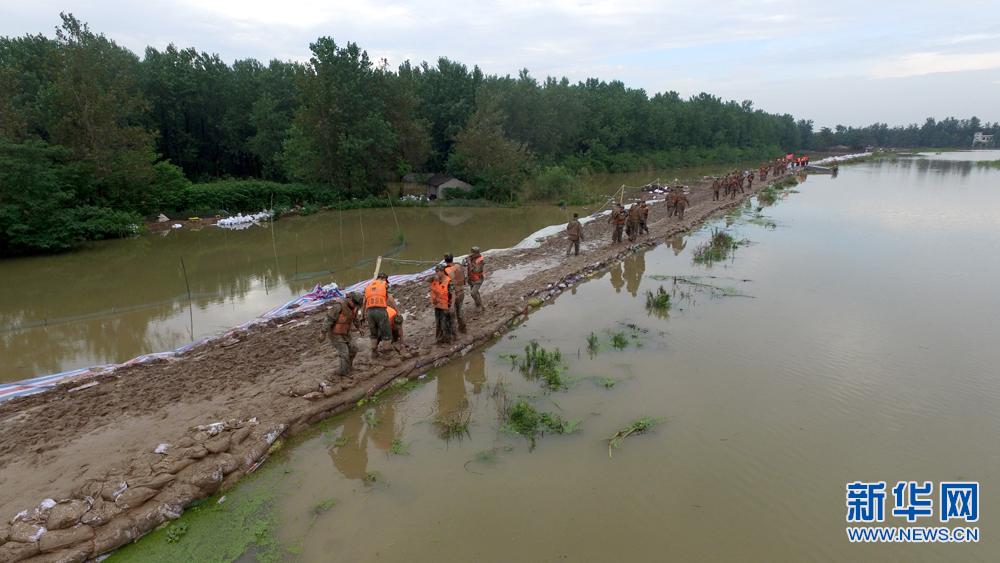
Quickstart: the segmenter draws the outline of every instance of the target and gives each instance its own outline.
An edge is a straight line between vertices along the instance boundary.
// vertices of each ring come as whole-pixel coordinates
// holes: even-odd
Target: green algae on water
[[[255,474],[245,479],[237,488],[226,493],[224,503],[219,503],[220,496],[214,496],[187,509],[178,520],[153,532],[113,553],[107,560],[114,563],[171,563],[179,561],[191,561],[229,563],[250,552],[255,561],[274,562],[285,560],[289,550],[276,539],[277,522],[275,513],[272,509],[277,489],[277,482],[283,475],[280,471],[273,470]]]

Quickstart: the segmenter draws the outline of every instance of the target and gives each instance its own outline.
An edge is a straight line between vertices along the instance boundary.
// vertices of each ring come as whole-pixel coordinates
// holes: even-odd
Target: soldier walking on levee
[[[480,248],[474,245],[471,249],[471,253],[465,260],[465,266],[468,277],[468,283],[470,287],[470,293],[477,307],[482,308],[483,306],[480,291],[485,276],[484,267],[484,258],[480,252]]]
[[[324,318],[320,340],[329,339],[338,356],[339,364],[339,375],[346,377],[350,373],[357,350],[351,337],[352,328],[357,329],[359,323],[358,312],[364,302],[361,295],[355,292],[345,297],[339,297],[333,300],[328,309]]]
[[[583,240],[583,230],[577,213],[573,213],[573,218],[567,225],[566,231],[569,242],[569,245],[566,252],[566,256],[570,256],[571,250],[575,255],[579,255],[580,244]]]

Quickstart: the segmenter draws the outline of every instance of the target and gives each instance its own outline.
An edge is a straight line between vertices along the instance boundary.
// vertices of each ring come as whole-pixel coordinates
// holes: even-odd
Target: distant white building
[[[985,134],[982,132],[975,132],[974,135],[972,145],[974,147],[978,145],[988,145],[992,143],[994,135],[990,134]]]

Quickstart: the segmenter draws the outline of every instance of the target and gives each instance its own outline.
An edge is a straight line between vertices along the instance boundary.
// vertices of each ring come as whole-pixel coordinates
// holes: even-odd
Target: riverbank
[[[1,522],[7,522],[23,509],[29,509],[10,529],[0,527],[0,553],[13,560],[44,551],[79,557],[93,556],[121,546],[177,515],[192,501],[230,486],[257,466],[277,440],[307,428],[309,424],[354,406],[360,399],[402,377],[414,377],[498,336],[524,317],[533,299],[545,300],[632,253],[699,225],[706,219],[742,203],[742,199],[715,201],[706,182],[691,187],[691,206],[682,221],[667,217],[664,205],[653,205],[649,236],[632,245],[609,245],[610,227],[602,220],[587,224],[582,256],[563,258],[566,243],[559,234],[542,240],[537,247],[513,249],[488,255],[489,278],[483,290],[488,306],[480,312],[468,306],[470,331],[451,347],[433,346],[433,315],[426,309],[424,284],[416,283],[394,288],[402,310],[412,315],[406,325],[408,343],[418,354],[411,360],[392,359],[379,366],[369,363],[364,343],[352,377],[331,376],[337,359],[328,345],[316,342],[322,313],[298,314],[247,329],[226,340],[208,342],[174,359],[127,367],[76,385],[65,385],[46,393],[12,400],[0,405],[0,420],[6,430],[0,448],[3,477],[0,489]]]

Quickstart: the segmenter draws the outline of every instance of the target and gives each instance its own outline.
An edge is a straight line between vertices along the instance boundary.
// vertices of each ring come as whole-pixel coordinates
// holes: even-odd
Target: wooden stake
[[[380,270],[382,262],[382,256],[378,256],[377,258],[375,270],[373,276],[373,278],[377,278],[380,272]]]

